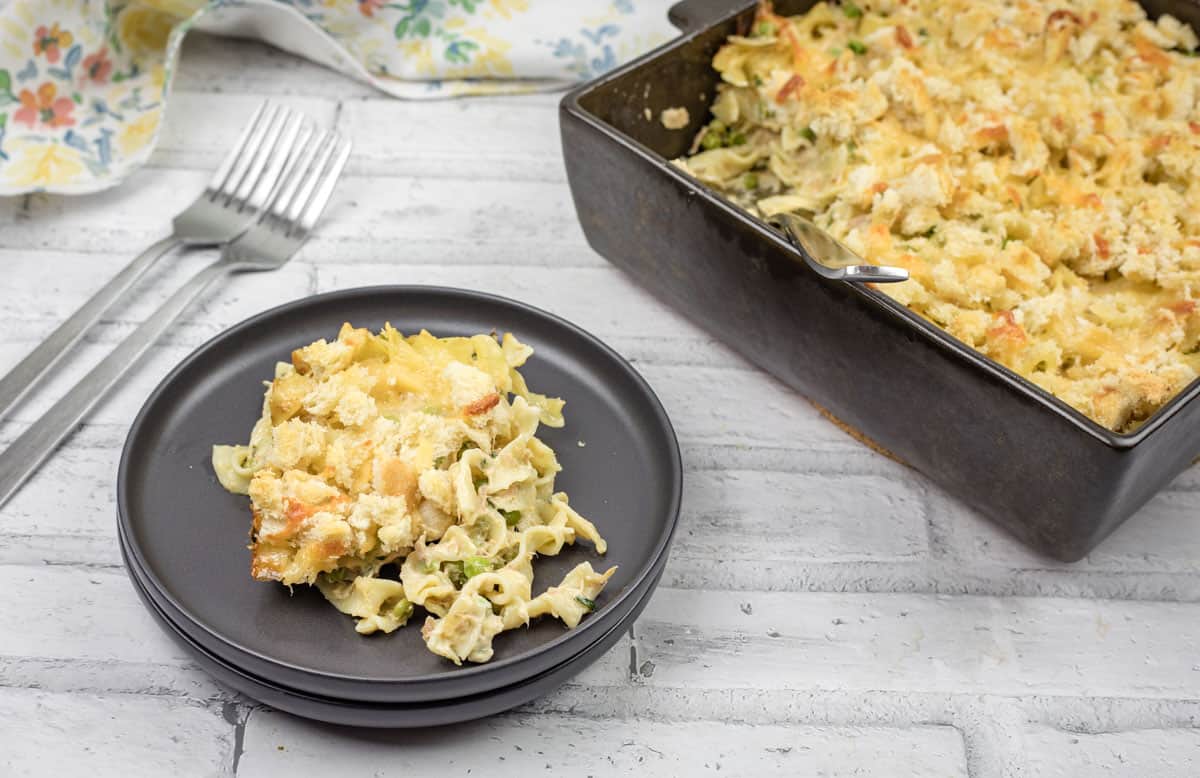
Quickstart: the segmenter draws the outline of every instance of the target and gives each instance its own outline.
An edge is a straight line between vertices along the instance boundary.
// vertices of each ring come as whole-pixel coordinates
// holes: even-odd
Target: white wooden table
[[[165,227],[169,218],[193,196],[256,103],[272,95],[346,131],[358,144],[348,173],[319,233],[283,272],[236,278],[208,295],[0,515],[0,775],[283,775],[596,776],[628,771],[645,775],[1110,776],[1193,777],[1200,767],[1200,470],[1185,474],[1083,563],[1061,566],[1033,556],[915,473],[865,449],[821,418],[805,400],[763,375],[642,291],[587,247],[573,214],[560,156],[555,95],[418,104],[400,102],[256,44],[198,37],[188,42],[164,144],[151,165],[114,192],[78,199],[38,196],[0,201],[0,371],[7,368]],[[360,732],[319,725],[266,709],[213,683],[151,622],[126,579],[114,536],[114,481],[119,449],[133,414],[165,371],[206,338],[261,309],[316,292],[374,283],[429,283],[481,288],[517,298],[575,319],[631,359],[661,396],[682,442],[687,483],[681,526],[663,584],[630,636],[570,685],[509,715],[435,732]],[[10,440],[205,259],[191,255],[145,280],[129,308],[118,311],[89,337],[58,382],[0,425],[0,444]]]

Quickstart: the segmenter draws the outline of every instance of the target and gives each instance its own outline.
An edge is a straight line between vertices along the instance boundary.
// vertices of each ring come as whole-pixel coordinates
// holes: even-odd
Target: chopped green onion
[[[816,144],[817,136],[814,130],[810,127],[806,126],[800,132],[801,136],[811,143]]]
[[[847,48],[848,48],[857,55],[865,55],[867,51],[866,45],[859,41],[852,40],[847,43]]]
[[[1010,241],[1010,238],[1006,235],[1003,239],[1000,247],[1003,251]]]
[[[927,37],[929,34],[926,28],[922,27],[918,29],[918,35],[923,37]]]
[[[743,178],[743,187],[749,190],[754,190],[758,188],[759,181],[757,173],[752,172],[747,172]]]
[[[475,576],[486,572],[490,572],[493,568],[491,560],[485,557],[477,556],[472,556],[463,561],[463,572],[468,580]]]
[[[504,518],[507,526],[511,527],[515,526],[520,522],[522,515],[520,511],[508,511],[500,509],[499,512]]]
[[[582,595],[576,595],[574,599],[590,611],[595,610],[596,604],[594,600]]]
[[[763,80],[760,76],[756,75],[754,77],[754,85],[757,87],[761,87],[765,84]]]
[[[848,18],[855,19],[861,18],[863,14],[863,10],[852,2],[847,2],[842,5],[844,15]]]

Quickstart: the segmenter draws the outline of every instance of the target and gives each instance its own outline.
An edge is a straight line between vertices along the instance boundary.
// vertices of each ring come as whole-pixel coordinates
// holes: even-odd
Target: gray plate
[[[445,699],[434,696],[412,697],[409,685],[392,683],[340,685],[324,684],[348,696],[336,698],[300,691],[312,686],[312,679],[302,673],[286,672],[217,640],[188,620],[151,586],[142,570],[130,556],[124,534],[118,526],[118,538],[128,574],[141,597],[171,632],[177,633],[186,647],[221,665],[225,670],[249,678],[249,683],[280,689],[292,696],[318,699],[333,706],[320,715],[305,713],[307,703],[295,702],[297,714],[337,723],[355,723],[359,719],[326,718],[346,706],[364,709],[379,707],[405,709],[415,706],[423,711],[446,710],[445,715],[466,716],[466,709],[451,714],[444,704],[456,701],[472,700],[482,695],[460,696]],[[565,643],[538,656],[539,660],[557,659],[559,664],[528,679],[529,684],[542,680],[535,695],[522,681],[500,689],[509,692],[502,698],[491,698],[491,691],[482,694],[489,697],[485,713],[473,713],[472,718],[507,709],[510,705],[492,708],[513,694],[529,694],[528,700],[553,688],[544,682],[553,672],[554,686],[581,671],[599,655],[595,647],[600,644],[606,647],[616,640],[610,633],[623,631],[642,610],[660,579],[667,560],[664,554],[651,569],[646,579],[631,590],[630,594],[603,611],[602,624],[615,624],[594,643]],[[286,681],[294,677],[302,683],[298,688],[285,689]],[[357,724],[363,726],[403,726],[399,724]],[[226,681],[241,690],[240,681]],[[259,671],[276,680],[266,681]],[[218,679],[225,678],[224,673],[213,673]],[[534,665],[526,662],[522,670],[527,670]],[[571,656],[568,649],[580,652]],[[270,702],[268,698],[260,696],[261,701]]]
[[[200,646],[166,614],[135,574],[130,577],[135,590],[160,627],[189,653],[205,671],[218,681],[274,708],[296,715],[328,723],[370,728],[409,728],[436,727],[494,715],[547,694],[593,663],[616,644],[641,613],[649,598],[645,597],[632,601],[630,610],[619,623],[572,658],[530,679],[484,694],[433,702],[408,704],[385,704],[327,698],[285,688],[256,677]],[[121,540],[122,553],[131,572],[136,568],[129,560],[126,544]],[[647,590],[654,588],[662,571],[657,569]]]
[[[575,655],[610,631],[653,586],[651,571],[664,560],[678,514],[682,477],[677,443],[666,414],[648,386],[625,361],[593,337],[561,319],[523,304],[484,294],[436,287],[373,287],[322,295],[282,306],[235,326],[195,351],[158,386],[134,422],[125,445],[118,478],[118,521],[132,561],[149,587],[188,625],[190,634],[208,650],[229,648],[239,657],[238,666],[271,683],[323,696],[405,703],[484,693],[538,676]],[[580,560],[620,566],[594,613],[572,632],[548,618],[498,637],[495,658],[489,664],[457,668],[427,651],[415,628],[365,638],[354,632],[352,620],[332,610],[315,590],[298,586],[291,596],[283,586],[252,581],[246,544],[250,520],[247,498],[229,494],[218,485],[208,462],[212,443],[244,441],[261,407],[261,383],[294,348],[322,337],[332,338],[344,320],[377,330],[386,320],[405,333],[425,328],[437,335],[461,335],[496,330],[513,332],[538,352],[523,371],[534,389],[566,398],[566,429],[542,431],[564,466],[557,485],[572,495],[572,504],[595,521],[611,544],[604,559],[584,543],[536,563],[535,590],[553,584]]]

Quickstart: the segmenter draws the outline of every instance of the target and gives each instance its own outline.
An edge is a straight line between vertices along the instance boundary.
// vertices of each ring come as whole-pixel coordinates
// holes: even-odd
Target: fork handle
[[[199,295],[215,280],[231,270],[227,263],[218,261],[200,271],[175,293],[69,391],[0,454],[0,507],[4,504],[39,466],[76,427],[85,416]]]
[[[66,353],[95,322],[164,254],[181,242],[171,235],[154,243],[133,260],[10,371],[0,378],[0,419],[4,416]]]

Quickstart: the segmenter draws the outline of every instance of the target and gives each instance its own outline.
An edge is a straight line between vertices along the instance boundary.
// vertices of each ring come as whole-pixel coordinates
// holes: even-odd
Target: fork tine
[[[244,126],[236,144],[224,158],[209,182],[208,188],[214,192],[219,192],[224,188],[236,162],[241,158],[249,140],[252,134],[260,124],[264,114],[271,105],[270,101],[265,101],[258,106],[250,120]]]
[[[350,155],[352,145],[350,141],[339,138],[340,146],[326,168],[322,173],[322,179],[313,194],[305,209],[301,214],[298,225],[301,235],[305,235],[314,228],[316,224],[331,198],[337,183]]]
[[[256,178],[254,185],[241,210],[248,208],[253,211],[260,209],[264,206],[270,194],[276,187],[280,179],[280,175],[297,142],[304,123],[302,115],[291,111],[283,130],[276,142],[271,145],[265,163]],[[299,141],[303,143],[307,138],[307,133],[305,139]]]
[[[297,137],[280,160],[280,171],[276,176],[258,212],[256,224],[273,214],[275,205],[283,194],[289,187],[294,190],[296,183],[296,170],[302,167],[301,160],[311,153],[311,139],[316,131],[315,125],[301,115]]]
[[[333,153],[339,136],[334,131],[327,131],[321,140],[319,153],[314,160],[310,168],[305,171],[303,180],[294,197],[291,201],[285,204],[285,210],[281,210],[279,214],[285,223],[285,230],[290,233],[297,225],[304,208],[311,199],[322,173]]]
[[[266,162],[269,153],[278,142],[286,122],[292,112],[288,108],[281,106],[272,115],[270,123],[265,129],[258,143],[253,150],[231,196],[231,202],[239,204],[239,210],[251,195]]]
[[[267,204],[259,214],[258,221],[261,222],[269,217],[283,220],[288,205],[301,185],[314,157],[320,149],[321,138],[316,143],[308,142],[299,144],[295,147],[277,187],[268,200]],[[306,123],[305,130],[306,141],[313,132],[313,128]]]
[[[232,169],[217,194],[223,205],[228,205],[232,200],[253,158],[258,154],[258,150],[271,124],[281,109],[280,106],[272,104],[266,111],[251,133],[246,145],[241,149],[241,153],[234,159]]]

